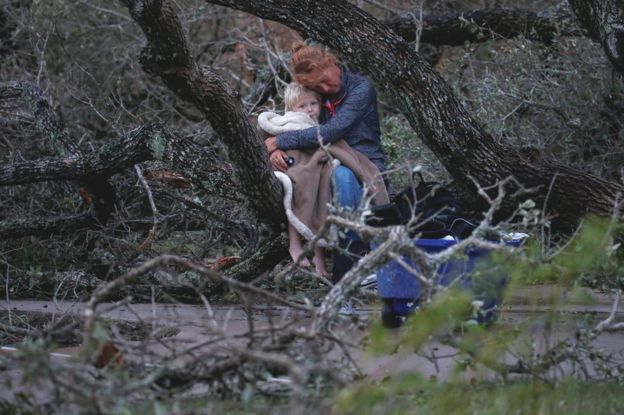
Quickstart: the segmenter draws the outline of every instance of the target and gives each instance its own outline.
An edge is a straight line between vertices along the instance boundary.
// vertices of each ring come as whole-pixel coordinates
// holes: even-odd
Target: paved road
[[[241,340],[237,336],[252,330],[261,331],[273,326],[291,325],[305,327],[312,321],[311,315],[285,307],[273,307],[258,305],[246,310],[237,305],[229,306],[220,305],[212,308],[213,321],[206,307],[199,305],[161,304],[136,304],[126,305],[102,304],[97,307],[106,318],[117,321],[140,321],[152,326],[154,330],[164,326],[172,329],[161,331],[162,337],[148,341],[127,341],[120,346],[127,358],[145,364],[156,364],[163,359],[170,359],[169,363],[184,363],[184,351],[194,351],[208,353],[204,348],[208,345],[213,348],[239,347]],[[554,309],[566,311],[559,314],[563,320],[580,312],[593,312],[598,319],[606,317],[612,306],[613,298],[589,292],[571,295],[554,288],[533,287],[514,292],[502,314],[501,322],[506,325],[514,326]],[[356,351],[354,355],[363,373],[374,379],[381,379],[391,373],[417,371],[426,376],[445,378],[452,376],[455,360],[456,351],[450,347],[431,342],[423,349],[428,357],[414,354],[409,348],[398,348],[396,353],[374,357],[365,352]],[[83,304],[66,302],[22,301],[0,302],[0,309],[16,312],[42,312],[58,317],[67,313],[79,316],[83,315]],[[574,327],[568,320],[554,330],[547,330],[538,317],[531,326],[531,335],[537,352],[558,339],[573,335]],[[624,332],[601,335],[595,345],[604,351],[616,353],[624,350]],[[355,344],[366,335],[367,331],[358,329],[345,319],[342,328],[338,332]],[[364,324],[376,318],[379,310],[374,306],[359,306],[356,311],[357,320]],[[228,335],[229,339],[216,341],[220,338],[211,322]],[[77,348],[67,348],[55,351],[62,355],[71,355]],[[387,333],[392,338],[398,338],[401,330],[392,330]],[[463,375],[469,377],[481,375],[473,372],[467,372]],[[622,312],[616,314],[616,319],[624,319]],[[10,349],[3,352],[10,354]]]

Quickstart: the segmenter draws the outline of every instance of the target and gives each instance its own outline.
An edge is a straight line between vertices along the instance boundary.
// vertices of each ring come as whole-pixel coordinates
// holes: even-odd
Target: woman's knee
[[[340,206],[354,208],[359,204],[362,194],[362,186],[361,184],[353,172],[348,168],[344,166],[338,166],[334,171],[333,176],[335,183],[335,192],[337,197],[337,201]]]
[[[333,174],[334,179],[338,186],[343,183],[347,183],[351,184],[355,183],[359,183],[355,175],[351,169],[342,165],[339,165],[334,169]]]

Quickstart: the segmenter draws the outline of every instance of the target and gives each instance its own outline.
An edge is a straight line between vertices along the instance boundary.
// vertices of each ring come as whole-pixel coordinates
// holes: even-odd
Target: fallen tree
[[[414,129],[445,165],[472,206],[481,209],[484,205],[475,190],[478,186],[487,187],[513,176],[522,187],[536,190],[532,195],[511,197],[502,206],[504,213],[511,213],[527,196],[537,201],[558,229],[570,229],[587,213],[610,215],[618,204],[622,186],[548,159],[536,151],[517,151],[503,146],[478,124],[458,102],[445,82],[400,38],[379,21],[350,4],[316,3],[274,1],[256,5],[253,1],[220,1],[210,2],[244,10],[265,18],[279,21],[335,49],[349,63],[369,74],[402,111]],[[140,60],[146,72],[159,76],[170,89],[183,99],[195,105],[211,124],[227,150],[234,170],[212,169],[209,161],[192,166],[203,157],[195,157],[199,147],[181,149],[191,155],[177,167],[189,175],[205,173],[213,179],[203,181],[206,187],[220,196],[243,193],[258,223],[270,228],[265,246],[258,251],[254,262],[238,265],[247,279],[275,264],[285,252],[282,241],[275,238],[283,221],[279,184],[274,179],[266,161],[266,152],[235,91],[225,85],[214,72],[197,64],[174,9],[168,2],[126,1],[133,18],[140,24],[148,41]],[[109,166],[122,162],[124,169],[141,160],[133,151],[151,152],[150,145],[131,151],[120,140],[90,154],[79,154],[52,118],[41,131],[52,131],[64,145],[67,156],[36,162],[20,162],[1,169],[6,183],[56,179],[71,180],[104,180],[116,169]],[[95,198],[102,201],[100,213],[42,220],[38,223],[3,223],[3,235],[54,234],[105,223],[114,205],[114,189],[108,189],[108,197]],[[116,145],[120,156],[107,159],[108,168],[98,158]],[[239,187],[219,184],[231,171],[236,173]],[[106,183],[92,186],[95,192],[107,189]],[[20,226],[28,231],[20,233]]]
[[[89,212],[63,217],[42,217],[26,219],[0,221],[0,238],[17,238],[33,235],[40,237],[55,235],[70,235],[81,229],[92,229],[104,226],[108,222],[116,202],[116,190],[108,180],[111,176],[122,173],[138,163],[150,161],[161,161],[184,174],[194,185],[207,189],[218,197],[236,199],[235,185],[231,178],[231,166],[206,149],[202,148],[189,139],[175,134],[170,130],[157,123],[144,126],[101,147],[89,154],[81,151],[63,127],[57,115],[50,106],[49,100],[38,87],[22,81],[0,85],[0,98],[4,100],[23,99],[28,110],[17,114],[13,118],[27,115],[33,118],[32,123],[41,134],[60,146],[56,146],[59,157],[9,163],[0,167],[0,187],[52,181],[75,181],[79,184]]]
[[[444,80],[415,52],[398,36],[384,24],[350,3],[289,1],[256,2],[241,0],[210,0],[209,3],[230,7],[284,24],[336,50],[342,58],[371,76],[379,87],[390,97],[425,143],[443,163],[465,194],[476,195],[476,185],[489,186],[512,176],[524,187],[538,189],[530,197],[549,214],[555,229],[572,229],[586,214],[611,215],[620,202],[623,186],[548,159],[534,151],[522,152],[507,148],[499,143],[479,125],[458,101]],[[523,199],[510,197],[503,210],[510,213]],[[147,2],[137,2],[144,6],[143,10],[158,7]]]
[[[444,45],[453,46],[462,45],[467,42],[485,42],[500,38],[509,38],[521,35],[529,39],[547,43],[552,42],[555,37],[563,35],[579,35],[579,30],[573,22],[574,18],[569,7],[557,7],[539,13],[524,9],[506,9],[498,8],[473,10],[461,13],[456,12],[445,14],[425,14],[421,17],[414,12],[404,13],[387,19],[383,22],[407,41],[414,41],[418,31],[420,35],[419,42],[440,46]]]
[[[349,3],[288,1],[256,2],[237,0],[216,0],[208,2],[238,9],[282,23],[337,50],[342,57],[373,77],[387,95],[393,97],[414,130],[419,132],[425,144],[435,153],[455,179],[462,193],[473,196],[466,201],[473,206],[485,207],[485,203],[476,196],[478,186],[489,187],[512,176],[524,189],[534,189],[533,194],[519,196],[512,191],[501,207],[502,214],[511,214],[522,201],[530,197],[547,212],[555,229],[571,230],[586,214],[612,215],[619,203],[624,187],[541,156],[538,152],[519,152],[501,145],[475,121],[459,103],[446,83],[423,59],[382,23]],[[278,198],[279,188],[268,167],[266,151],[255,130],[245,115],[237,95],[227,88],[215,73],[201,69],[193,59],[179,19],[172,5],[165,2],[125,0],[134,20],[138,22],[147,38],[147,45],[141,54],[141,63],[147,72],[159,76],[179,97],[196,105],[204,114],[225,145],[258,220],[275,228],[283,217],[273,212],[284,212]],[[277,262],[260,260],[266,266]],[[270,237],[268,244],[275,244]]]

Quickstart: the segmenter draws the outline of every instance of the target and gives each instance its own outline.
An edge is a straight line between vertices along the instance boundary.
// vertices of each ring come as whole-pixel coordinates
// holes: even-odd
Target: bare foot
[[[289,250],[290,255],[292,259],[296,264],[298,262],[297,261],[300,257],[304,251],[300,248],[294,247],[290,247]],[[299,267],[306,268],[310,267],[311,265],[309,261],[306,257],[302,257],[298,264]]]
[[[330,274],[327,270],[325,264],[324,258],[319,258],[316,254],[313,259],[313,264],[314,262],[316,272],[320,275],[326,278],[330,276]]]

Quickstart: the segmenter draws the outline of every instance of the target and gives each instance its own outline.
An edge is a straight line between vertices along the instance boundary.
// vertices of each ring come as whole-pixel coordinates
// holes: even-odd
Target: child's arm
[[[267,111],[259,114],[258,119],[257,127],[260,136],[264,141],[269,154],[269,160],[274,170],[285,172],[288,168],[285,159],[288,155],[282,150],[278,149],[275,144],[275,138],[265,131],[262,127],[268,120],[277,115],[273,112]]]

